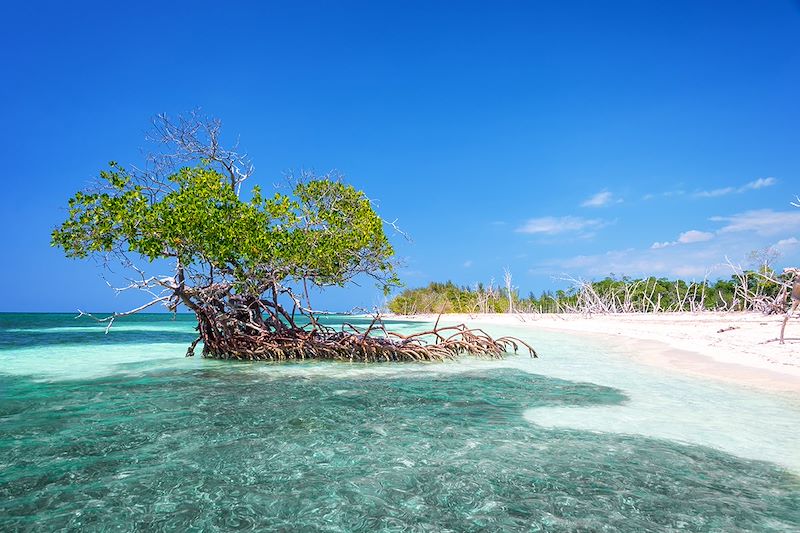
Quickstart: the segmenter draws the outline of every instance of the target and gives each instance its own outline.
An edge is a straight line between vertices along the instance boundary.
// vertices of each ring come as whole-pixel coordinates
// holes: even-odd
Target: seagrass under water
[[[0,530],[113,529],[215,530],[252,529],[347,531],[475,531],[484,530],[601,531],[793,531],[800,527],[800,481],[795,474],[768,462],[748,460],[713,448],[659,438],[542,427],[526,420],[525,411],[556,408],[612,408],[632,403],[628,390],[534,374],[514,367],[479,361],[466,366],[386,364],[375,367],[337,363],[235,363],[182,358],[183,340],[192,338],[191,321],[168,322],[166,317],[139,317],[106,337],[90,324],[73,323],[69,317],[7,315],[0,318]],[[525,365],[547,365],[547,355],[536,362],[519,355]],[[77,365],[82,355],[96,364]]]

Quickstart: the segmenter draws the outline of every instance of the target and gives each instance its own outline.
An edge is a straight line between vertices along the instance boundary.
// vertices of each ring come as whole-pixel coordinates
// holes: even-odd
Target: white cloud
[[[766,178],[760,178],[754,181],[750,182],[743,187],[744,190],[748,190],[751,189],[755,190],[771,186],[777,183],[776,179],[772,177],[768,177]]]
[[[737,257],[726,249],[716,245],[695,248],[671,247],[656,249],[636,249],[614,250],[600,254],[578,256],[560,260],[556,260],[537,266],[532,272],[554,275],[563,272],[597,278],[612,274],[636,277],[657,276],[688,278],[701,278],[705,276],[719,276],[727,274],[729,267],[724,263],[726,255]]]
[[[752,232],[762,236],[776,235],[782,233],[788,233],[800,231],[800,211],[774,211],[770,209],[761,210],[753,210],[726,217],[722,216],[717,216],[710,218],[711,221],[727,223],[717,233]]]
[[[677,240],[673,241],[655,242],[651,245],[650,249],[659,249],[681,244],[688,244],[708,241],[714,238],[714,233],[700,231],[698,230],[689,230],[680,234]]]
[[[690,230],[680,234],[678,238],[677,242],[682,244],[686,244],[698,242],[702,242],[710,240],[714,237],[714,233],[700,231],[696,230]]]
[[[587,219],[573,216],[555,217],[549,216],[530,219],[515,230],[520,233],[554,235],[572,232],[580,232],[586,230],[599,229],[607,223],[599,219]]]
[[[702,197],[716,197],[723,196],[734,193],[738,190],[730,186],[723,188],[715,189],[707,191],[700,191],[694,194],[695,196]]]
[[[464,268],[469,268],[472,266],[473,262],[472,260],[468,260],[464,262],[463,265]]]
[[[791,238],[782,239],[776,242],[772,247],[782,253],[796,247],[800,244],[800,240],[794,237],[789,237]]]
[[[580,206],[587,207],[603,207],[611,204],[612,203],[619,203],[623,201],[614,197],[613,193],[606,191],[602,191],[597,193],[583,202]]]
[[[575,275],[583,275],[593,277],[600,277],[612,274],[635,276],[663,276],[689,278],[701,278],[707,275],[723,274],[728,267],[723,263],[725,254],[715,250],[696,249],[690,252],[678,247],[672,247],[665,249],[636,249],[614,250],[602,254],[577,256],[561,260],[556,260],[532,269],[532,273],[547,273],[553,275],[563,271]]]
[[[750,251],[771,248],[780,253],[778,266],[800,264],[800,209],[791,209],[784,211],[762,209],[748,211],[727,216],[717,216],[709,219],[720,224],[717,231],[704,231],[693,229],[680,233],[674,241],[654,242],[649,248],[632,248],[612,250],[607,252],[541,260],[531,269],[530,273],[557,276],[565,272],[571,275],[596,278],[612,274],[637,277],[649,275],[700,279],[708,274],[711,278],[730,275],[730,267],[725,263],[728,256],[735,263],[746,263]],[[544,230],[549,226],[545,222],[555,223],[563,219],[550,218],[546,219],[534,219],[533,229]],[[572,217],[563,217],[574,224],[566,225],[586,228],[577,222],[586,220]]]
[[[768,177],[764,178],[759,178],[753,181],[747,183],[739,187],[727,187],[704,191],[699,191],[695,193],[695,196],[700,197],[717,197],[737,193],[743,193],[752,190],[756,190],[768,187],[776,184],[777,180],[773,177]]]
[[[682,196],[687,193],[683,190],[678,189],[676,190],[672,190],[659,193],[648,193],[643,196],[642,200],[648,201],[659,197],[663,197],[667,198],[671,197]]]

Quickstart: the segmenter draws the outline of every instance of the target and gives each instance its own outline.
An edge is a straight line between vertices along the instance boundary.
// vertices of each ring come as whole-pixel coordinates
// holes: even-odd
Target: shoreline
[[[618,346],[622,344],[637,362],[684,374],[742,385],[753,388],[800,397],[800,318],[791,319],[786,330],[786,343],[781,345],[776,341],[784,315],[765,316],[759,313],[706,313],[616,314],[598,315],[554,314],[443,314],[440,323],[459,323],[488,325],[567,333],[609,341]],[[384,318],[435,322],[437,315],[390,315]]]

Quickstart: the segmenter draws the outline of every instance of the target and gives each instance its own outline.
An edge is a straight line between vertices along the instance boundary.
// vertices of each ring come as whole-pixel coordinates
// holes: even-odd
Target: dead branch
[[[93,314],[78,310],[79,314],[76,318],[79,318],[85,316],[93,319],[98,322],[107,323],[105,330],[107,334],[112,326],[115,319],[121,317],[127,316],[138,313],[159,303],[167,302],[170,298],[170,296],[162,296],[146,303],[136,308],[123,312],[116,312],[104,317],[97,317]]]

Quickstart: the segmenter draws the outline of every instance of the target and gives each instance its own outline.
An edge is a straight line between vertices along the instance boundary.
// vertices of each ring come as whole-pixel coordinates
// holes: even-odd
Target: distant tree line
[[[541,292],[538,296],[532,292],[523,297],[515,289],[480,283],[473,286],[459,286],[450,281],[443,283],[434,282],[425,287],[404,290],[388,302],[389,311],[399,314],[451,313],[499,313],[516,312],[539,313],[615,313],[729,311],[759,311],[769,313],[784,312],[788,296],[789,274],[778,274],[766,264],[754,270],[741,270],[726,279],[696,281],[651,277],[646,278],[608,277],[598,281],[571,280],[570,288]]]

